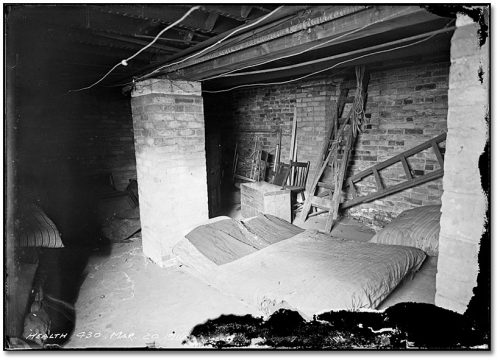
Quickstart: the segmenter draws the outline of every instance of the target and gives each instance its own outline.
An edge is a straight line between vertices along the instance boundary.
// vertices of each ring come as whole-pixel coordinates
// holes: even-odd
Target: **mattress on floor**
[[[304,231],[304,230],[283,220],[270,215],[260,215],[242,222],[224,216],[216,217],[196,227],[184,236],[182,240],[177,243],[173,250],[174,254],[187,271],[193,273],[199,277],[211,279],[212,273],[218,266],[231,262],[278,242],[289,238]]]
[[[284,220],[275,216],[267,214],[259,214],[258,216],[245,220],[242,223],[245,228],[251,233],[255,235],[268,245],[290,238],[304,231],[305,230]]]
[[[218,265],[209,259],[191,242],[186,237],[174,247],[174,253],[186,270],[227,294],[231,295],[256,306],[266,313],[269,306],[285,303],[307,316],[330,310],[354,310],[377,307],[408,273],[417,271],[426,257],[425,253],[419,249],[403,246],[374,244],[336,238],[313,230],[307,230],[290,238],[275,243],[259,250],[255,249],[237,259]]]

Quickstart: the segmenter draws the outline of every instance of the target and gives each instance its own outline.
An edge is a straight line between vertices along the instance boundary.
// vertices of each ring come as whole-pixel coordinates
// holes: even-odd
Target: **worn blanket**
[[[328,310],[356,310],[366,308],[375,308],[382,302],[407,274],[418,270],[427,255],[419,249],[409,247],[373,244],[334,238],[311,229],[305,232],[232,262],[219,267],[213,282],[214,286],[225,292],[232,294],[258,306],[263,310],[270,304],[284,302],[308,316]]]
[[[185,270],[202,279],[225,293],[235,296],[258,307],[265,313],[272,307],[281,304],[297,309],[306,316],[329,310],[376,308],[407,274],[417,271],[427,256],[424,252],[416,248],[368,243],[340,239],[312,230],[307,230],[290,238],[251,252],[232,261],[219,265],[210,260],[199,251],[195,245],[185,238],[174,247],[174,252]]]

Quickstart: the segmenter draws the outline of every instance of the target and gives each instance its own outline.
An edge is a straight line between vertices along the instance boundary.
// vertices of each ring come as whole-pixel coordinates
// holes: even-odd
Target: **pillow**
[[[395,219],[375,235],[369,242],[390,245],[399,245],[416,247],[424,251],[430,256],[437,256],[438,252],[440,225],[440,205],[433,205],[420,207],[404,211]]]
[[[22,217],[20,221],[17,236],[17,245],[20,247],[35,247],[56,248],[60,248],[64,247],[60,234],[56,226],[40,207],[32,204],[24,207]]]

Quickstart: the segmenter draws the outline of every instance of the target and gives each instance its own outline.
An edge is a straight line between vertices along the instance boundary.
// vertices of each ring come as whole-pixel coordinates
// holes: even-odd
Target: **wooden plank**
[[[420,176],[396,185],[388,187],[384,190],[380,192],[377,192],[364,196],[357,197],[356,199],[349,200],[341,204],[341,208],[344,209],[363,203],[366,203],[389,195],[424,183],[438,178],[443,176],[444,170],[442,169],[437,170],[422,176]]]
[[[331,199],[319,197],[317,196],[311,196],[311,202],[312,206],[327,210],[330,210],[332,207],[332,203]]]
[[[320,210],[315,212],[314,212],[310,214],[309,213],[309,217],[313,217],[327,212],[329,211],[325,210]]]
[[[438,145],[438,144],[437,140],[436,142],[433,142],[432,145],[435,155],[439,163],[441,168],[444,168],[444,160]]]
[[[436,142],[438,143],[446,139],[446,132],[440,135],[417,146],[402,153],[383,162],[377,164],[361,172],[354,175],[350,178],[353,182],[357,182],[363,178],[372,174],[372,168],[375,168],[380,171],[381,170],[400,161],[401,161],[401,157],[407,157],[415,154],[423,150],[432,146],[432,143]]]
[[[252,6],[241,6],[241,9],[240,14],[243,19],[246,19],[249,15],[252,9]]]
[[[381,180],[380,175],[378,171],[379,170],[373,169],[373,174],[375,178],[378,190],[379,191],[383,190],[384,188],[383,184]],[[349,182],[350,183],[353,181]]]
[[[100,11],[120,15],[125,17],[138,18],[150,21],[155,21],[164,24],[171,24],[185,14],[185,13],[189,8],[186,6],[165,6],[162,4],[150,4],[137,6],[137,4],[103,4],[95,5],[92,8]],[[211,28],[207,27],[206,20],[209,14],[201,10],[196,10],[189,15],[182,23],[182,27],[191,29],[202,32],[210,32]]]
[[[411,178],[413,177],[409,168],[409,166],[405,156],[402,155],[400,158],[400,160],[402,164],[404,170],[407,178],[409,180],[413,179]]]
[[[321,37],[328,36],[329,32],[334,34],[339,31],[337,27],[332,26],[331,22],[341,21],[346,22],[345,17],[352,14],[365,10],[367,6],[347,6],[342,7],[324,6],[317,6],[312,8],[313,13],[304,11],[301,12],[290,21],[277,25],[273,32],[269,32],[262,36],[256,36],[237,43],[231,41],[220,46],[209,53],[203,55],[195,59],[191,59],[182,64],[170,67],[169,70],[172,71],[200,64],[200,71],[203,72],[210,69],[204,64],[199,63],[207,63],[208,67],[213,64],[221,63],[220,59],[229,56],[236,62],[246,61],[256,56],[258,57],[253,61],[259,61],[259,57],[265,58],[270,52],[265,50],[267,44],[272,43],[274,49],[284,51],[288,47],[292,47],[305,42],[319,40],[316,30],[312,31],[306,31],[314,24],[318,29],[320,25],[330,24],[327,29],[322,27]],[[304,30],[301,43],[297,42],[295,34]],[[282,13],[293,6],[286,6],[277,12]],[[223,64],[233,63],[227,59],[222,59]]]
[[[264,204],[263,213],[273,215],[289,222],[291,222],[291,195],[290,191],[279,191],[281,192],[264,193]]]
[[[246,40],[244,39],[252,38],[261,32],[262,32],[275,27],[284,20],[289,20],[295,17],[298,12],[307,8],[307,6],[286,6],[279,11],[273,14],[263,21],[259,23],[257,27],[246,30],[247,23],[235,28],[211,37],[201,43],[187,49],[171,56],[160,59],[158,64],[154,66],[143,69],[146,72],[161,65],[165,65],[175,60],[201,50],[217,42],[237,30],[245,27],[245,31],[241,33],[236,32],[227,42],[226,40],[212,49],[215,51],[225,45]]]
[[[95,31],[92,33],[97,36],[106,38],[123,42],[137,45],[141,46],[145,46],[149,44],[149,41],[145,41],[131,37],[102,32]],[[150,47],[165,51],[172,53],[173,52],[177,52],[183,50],[179,48],[156,43],[150,46]]]
[[[292,131],[290,145],[290,154],[289,156],[290,164],[295,160],[296,152],[296,142],[297,120],[297,107],[294,107],[294,112],[292,126]],[[295,176],[294,169],[291,168],[289,181],[291,186],[294,182],[294,178]]]
[[[337,219],[340,202],[341,189],[342,189],[345,177],[345,173],[347,168],[347,164],[349,159],[352,148],[353,140],[353,134],[352,127],[356,125],[352,124],[347,130],[347,139],[342,159],[340,166],[337,171],[338,175],[336,185],[337,187],[333,196],[332,201],[332,208],[330,209],[328,218],[326,223],[325,230],[328,234],[330,232],[333,226],[333,222]]]
[[[191,68],[185,70],[184,75],[190,78],[206,79],[221,73],[244,67],[251,67],[265,60],[270,60],[276,57],[282,57],[294,52],[305,51],[313,45],[318,45],[318,48],[355,40],[364,37],[382,33],[400,28],[404,28],[412,25],[437,20],[436,16],[415,7],[398,8],[397,10],[388,6],[364,10],[358,15],[351,14],[343,17],[324,22],[322,26],[318,26],[300,37],[294,36],[295,29],[302,29],[302,23],[277,31],[276,39],[272,41],[274,34],[269,34],[263,37],[261,42],[257,39],[252,39],[247,43],[239,44],[202,57],[193,62],[189,61],[179,66]],[[388,17],[395,12],[402,15],[387,22],[383,21],[360,31],[348,34],[364,21],[370,23],[376,18],[380,20]],[[322,15],[317,18],[304,19],[303,25],[332,16],[334,12],[325,10]],[[325,40],[337,38],[341,36],[340,40],[322,45]],[[359,21],[352,21],[352,16],[359,16]],[[270,46],[264,46],[268,43],[272,44],[272,51],[269,51]],[[231,61],[223,58],[231,55]],[[171,68],[172,72],[179,68]],[[346,30],[339,33],[339,29]]]
[[[204,27],[208,30],[206,31],[211,32],[214,28],[215,24],[217,21],[219,17],[219,14],[215,13],[209,13],[206,19],[205,18]]]
[[[299,215],[299,220],[305,222],[312,205],[312,199],[324,171],[334,154],[337,154],[338,148],[338,141],[345,128],[349,118],[345,119],[340,127],[335,126],[338,122],[339,107],[345,105],[345,99],[348,93],[348,89],[345,89],[340,92],[337,102],[336,112],[335,110],[333,122],[329,124],[328,138],[325,139],[322,151],[319,156],[318,167],[315,172],[314,179],[307,192],[306,201],[305,201],[301,212]],[[321,183],[325,188],[329,188],[331,193],[331,185],[325,183]],[[325,156],[328,151],[328,154]]]
[[[447,27],[447,28],[436,30],[389,42],[379,44],[369,47],[363,47],[359,49],[313,60],[269,69],[264,69],[233,73],[227,74],[220,77],[225,78],[235,78],[247,76],[252,76],[253,81],[261,81],[261,79],[255,77],[262,74],[264,78],[269,78],[274,73],[281,71],[285,71],[290,72],[290,70],[298,68],[303,68],[310,72],[317,69],[315,66],[320,65],[319,68],[325,68],[328,64],[328,62],[335,60],[341,60],[346,57],[353,57],[356,55],[379,50],[384,48],[411,42],[417,40],[431,36],[435,36],[441,34],[453,31],[457,27]],[[204,78],[200,76],[200,79],[207,80],[211,78]],[[347,101],[348,104],[353,101]]]
[[[241,175],[235,174],[234,177],[239,179],[248,181],[253,182],[255,182],[255,180]]]
[[[332,190],[334,190],[335,189],[335,185],[333,184],[322,182],[318,182],[318,187],[326,188]]]
[[[352,180],[348,179],[349,186],[350,192],[354,200],[357,196],[356,189],[354,183],[353,184]]]
[[[296,137],[297,121],[297,109],[295,106],[294,111],[292,125],[292,129],[290,145],[290,151],[289,160],[292,161],[293,161],[294,152],[295,148]]]

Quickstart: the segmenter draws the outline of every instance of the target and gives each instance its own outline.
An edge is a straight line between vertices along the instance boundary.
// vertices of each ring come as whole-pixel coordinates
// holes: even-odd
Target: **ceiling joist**
[[[404,28],[413,24],[422,24],[430,22],[438,17],[417,6],[398,7],[396,11],[388,6],[383,6],[364,10],[358,14],[343,17],[326,22],[313,28],[303,28],[296,34],[287,29],[277,31],[275,36],[268,34],[263,37],[260,44],[257,38],[247,42],[248,46],[244,49],[242,44],[219,50],[218,53],[212,54],[213,59],[205,55],[206,61],[201,57],[190,63],[189,61],[180,64],[177,68],[186,67],[178,74],[188,79],[205,79],[229,71],[255,66],[267,61],[271,62],[279,58],[285,58],[309,50],[313,45],[317,49],[331,47],[333,53],[337,44],[360,39],[364,37]],[[377,23],[365,28],[359,24],[370,24]],[[390,18],[390,24],[385,23],[385,18]],[[328,39],[333,41],[323,45]],[[395,12],[400,15],[392,16]],[[356,32],[352,32],[357,29],[362,29]],[[358,21],[353,21],[353,16]],[[336,40],[339,36],[343,37]]]

